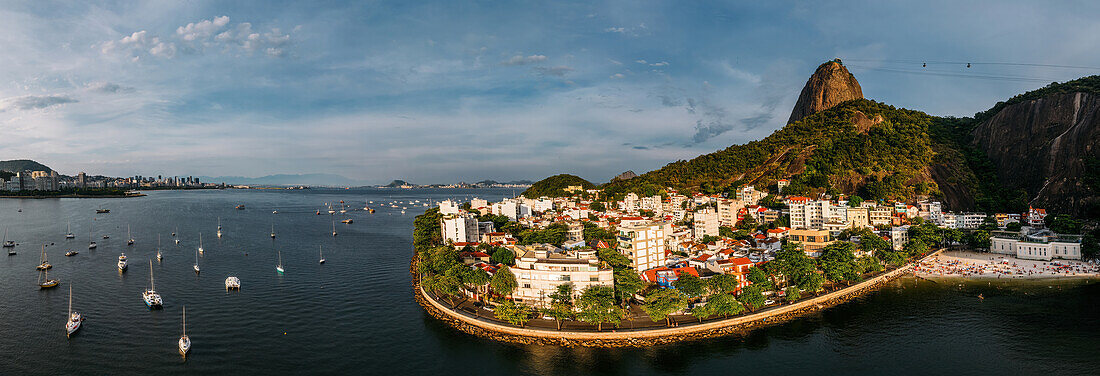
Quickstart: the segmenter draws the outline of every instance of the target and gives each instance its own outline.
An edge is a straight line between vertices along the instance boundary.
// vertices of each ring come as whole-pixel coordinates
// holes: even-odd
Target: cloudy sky
[[[111,175],[263,175],[283,173],[333,173],[373,183],[401,179],[420,183],[538,178],[567,171],[600,183],[625,170],[648,171],[670,162],[761,138],[783,126],[802,85],[819,63],[840,56],[861,82],[865,96],[898,106],[944,115],[972,115],[1011,95],[1100,71],[1100,27],[1100,6],[1090,2],[914,2],[898,5],[846,2],[696,2],[628,1],[537,2],[287,1],[14,2],[0,1],[0,159],[31,158],[69,175],[81,171]]]

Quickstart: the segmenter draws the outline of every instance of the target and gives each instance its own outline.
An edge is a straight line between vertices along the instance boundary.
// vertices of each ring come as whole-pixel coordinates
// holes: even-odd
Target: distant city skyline
[[[335,174],[373,185],[400,179],[416,183],[533,180],[560,173],[576,174],[599,184],[626,170],[643,173],[672,162],[761,138],[782,127],[803,84],[819,63],[839,56],[855,74],[868,98],[937,115],[969,116],[1011,96],[1055,82],[1098,73],[1100,27],[1092,18],[1100,6],[1094,3],[1002,2],[927,2],[906,4],[801,2],[696,4],[669,1],[484,4],[457,2],[330,3],[290,2],[173,3],[3,2],[0,19],[5,31],[0,39],[0,159],[33,159],[66,174],[217,176],[257,177],[280,174]]]

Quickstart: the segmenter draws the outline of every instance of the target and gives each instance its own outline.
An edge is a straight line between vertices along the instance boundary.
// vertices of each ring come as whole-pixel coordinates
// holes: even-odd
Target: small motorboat
[[[227,291],[233,289],[239,290],[240,288],[240,283],[241,283],[239,278],[234,276],[230,276],[226,278],[225,283],[225,287]]]
[[[70,250],[64,254],[68,257],[74,256],[80,253],[74,250]]]
[[[123,252],[118,258],[118,262],[117,264],[119,271],[124,271],[128,268],[126,255]]]
[[[110,209],[97,209],[96,212],[98,214],[103,214],[110,213]]]
[[[91,241],[88,247],[89,249],[93,249],[97,248],[97,243],[93,241]]]

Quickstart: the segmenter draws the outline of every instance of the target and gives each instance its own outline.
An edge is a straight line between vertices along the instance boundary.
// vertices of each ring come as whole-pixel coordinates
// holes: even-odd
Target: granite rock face
[[[803,88],[787,123],[793,123],[817,112],[823,111],[843,102],[855,99],[864,99],[860,85],[853,75],[838,61],[834,60],[820,65]]]
[[[1009,105],[981,123],[972,132],[972,145],[984,151],[996,168],[1000,185],[1006,188],[1026,190],[1031,205],[1062,213],[1081,214],[1087,207],[1100,202],[1100,198],[1086,183],[1086,176],[1096,175],[1092,170],[1096,163],[1088,163],[1098,157],[1093,149],[1100,144],[1100,95],[1080,92],[1069,92],[1050,95]]]

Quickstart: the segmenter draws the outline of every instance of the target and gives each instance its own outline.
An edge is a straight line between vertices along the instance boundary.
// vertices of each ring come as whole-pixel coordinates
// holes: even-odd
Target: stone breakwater
[[[892,280],[912,272],[912,263],[843,289],[820,296],[742,316],[696,324],[683,323],[679,327],[642,330],[592,332],[562,331],[513,327],[486,321],[451,309],[437,301],[421,288],[416,270],[416,259],[414,255],[410,271],[413,275],[412,279],[415,299],[429,314],[463,332],[493,340],[522,344],[534,344],[573,347],[642,347],[741,334],[761,327],[783,323],[844,303],[876,290]],[[927,257],[939,254],[938,250]]]

